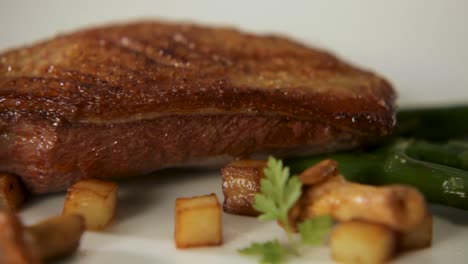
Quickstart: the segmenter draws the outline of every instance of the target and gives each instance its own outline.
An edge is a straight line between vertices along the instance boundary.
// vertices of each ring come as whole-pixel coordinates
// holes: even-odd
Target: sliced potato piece
[[[5,173],[0,173],[0,209],[16,210],[20,208],[23,204],[26,199],[26,191],[23,186],[18,177],[14,175]]]
[[[332,232],[330,238],[330,243],[332,258],[337,261],[344,263],[354,264],[369,264],[384,263],[392,257],[395,251],[396,239],[396,234],[388,228],[382,225],[358,221],[351,221],[349,222],[344,222],[337,225]]]
[[[420,224],[414,229],[406,233],[401,233],[398,238],[398,242],[400,250],[406,251],[407,250],[419,249],[423,248],[428,247],[432,244],[432,238],[433,222],[432,215],[427,215],[424,219],[421,224]]]
[[[175,243],[177,248],[184,248],[221,245],[222,241],[222,213],[221,206],[215,194],[207,195],[189,198],[179,198],[176,200],[175,217]]]
[[[86,229],[91,230],[101,230],[109,226],[112,222],[116,213],[117,197],[117,191],[118,187],[116,183],[95,179],[85,179],[79,181],[69,188],[67,194],[63,210],[63,214],[77,214],[84,217]]]
[[[259,214],[253,207],[255,196],[260,190],[260,181],[262,177],[264,177],[263,171],[266,165],[266,161],[256,160],[241,160],[230,163],[221,170],[222,178],[222,187],[224,196],[223,209],[227,213],[243,215],[256,216]]]

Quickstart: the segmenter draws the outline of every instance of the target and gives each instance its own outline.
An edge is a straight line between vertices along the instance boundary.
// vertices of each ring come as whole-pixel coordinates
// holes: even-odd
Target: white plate
[[[53,0],[0,1],[0,50],[49,37],[57,33],[91,24],[125,19],[147,17],[166,17],[215,23],[232,24],[249,30],[286,33],[299,39],[325,47],[347,59],[377,71],[387,77],[399,91],[402,105],[468,101],[468,73],[466,64],[468,60],[467,1],[440,1],[432,0],[410,1],[377,1],[373,0],[353,1],[298,1],[293,4],[285,1],[175,1],[152,0],[140,1],[106,0],[101,1],[89,0],[73,1]],[[78,255],[62,263],[258,263],[255,259],[239,256],[235,250],[252,242],[282,237],[283,233],[275,223],[261,223],[252,218],[223,214],[224,245],[220,247],[179,251],[175,249],[173,239],[175,198],[216,192],[222,200],[219,172],[215,171],[180,171],[159,173],[154,177],[134,180],[121,184],[118,213],[114,226],[103,233],[85,233]],[[436,217],[434,226],[435,238],[433,247],[399,257],[396,263],[465,263],[468,258],[468,212],[435,205],[432,210]],[[34,200],[21,214],[28,224],[61,212],[64,194],[55,194]],[[330,263],[329,252],[326,248],[314,248],[303,258],[292,263]]]
[[[257,222],[256,218],[223,214],[224,244],[220,247],[179,250],[175,249],[173,237],[175,198],[180,197],[187,197],[215,192],[222,201],[221,182],[219,171],[181,170],[161,172],[154,176],[130,180],[120,184],[118,212],[114,225],[103,233],[87,232],[84,237],[79,251],[74,257],[62,262],[71,264],[118,263],[231,263],[258,263],[257,259],[238,255],[236,250],[253,242],[259,242],[275,238],[285,239],[284,232],[276,223]],[[406,264],[415,263],[441,263],[448,260],[452,263],[465,263],[468,258],[466,247],[468,240],[468,212],[441,206],[433,206],[431,209],[435,216],[434,229],[434,242],[431,248],[410,253],[397,258],[396,263]],[[29,223],[60,213],[62,208],[65,194],[58,194],[37,199],[25,209],[21,216]],[[329,256],[329,250],[325,247],[312,247],[301,258],[293,259],[289,263],[333,263]]]

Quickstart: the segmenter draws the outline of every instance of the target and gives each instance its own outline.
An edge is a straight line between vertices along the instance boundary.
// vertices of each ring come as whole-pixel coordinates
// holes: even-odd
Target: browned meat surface
[[[81,177],[103,177],[126,176],[148,173],[163,167],[200,162],[212,157],[222,156],[239,157],[256,153],[295,154],[323,152],[350,148],[374,142],[390,133],[394,125],[394,91],[386,81],[372,73],[355,68],[322,51],[310,48],[282,37],[253,35],[226,28],[213,28],[187,24],[152,22],[141,22],[97,28],[60,36],[45,42],[0,54],[0,171],[18,174],[32,191],[40,193],[62,190]]]

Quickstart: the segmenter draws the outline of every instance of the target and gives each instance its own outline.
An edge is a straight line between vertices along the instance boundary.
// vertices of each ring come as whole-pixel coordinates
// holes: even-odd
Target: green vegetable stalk
[[[345,152],[304,158],[285,160],[285,164],[289,166],[293,173],[298,173],[327,157],[337,161],[341,174],[349,180],[373,185],[394,184],[407,184],[415,187],[421,191],[429,201],[468,210],[468,171],[464,169],[468,161],[463,142],[450,142],[444,145],[412,140],[401,140],[370,152]],[[456,160],[451,158],[457,156]]]
[[[425,141],[415,141],[407,146],[406,152],[408,155],[413,157],[417,159],[423,160],[464,170],[468,170],[468,142],[458,141],[450,141],[445,144],[438,144]]]
[[[412,142],[401,142],[394,147],[383,165],[384,172],[381,177],[375,177],[372,183],[379,184],[401,183],[411,185],[417,187],[426,197],[429,201],[443,204],[463,209],[468,210],[468,171],[435,163],[413,158],[405,152],[412,144]]]
[[[398,125],[397,134],[404,137],[410,137],[434,141],[444,141],[455,138],[468,137],[468,105],[456,105],[452,106],[438,107],[433,108],[411,109],[406,109],[400,110],[397,114]]]

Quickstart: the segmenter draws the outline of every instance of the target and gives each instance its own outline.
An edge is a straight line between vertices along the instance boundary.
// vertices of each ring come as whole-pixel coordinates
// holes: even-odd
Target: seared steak
[[[63,190],[81,177],[112,177],[145,174],[161,168],[199,162],[218,156],[243,157],[258,153],[290,155],[341,150],[375,142],[389,134],[394,126],[394,90],[386,81],[372,73],[355,68],[327,53],[278,36],[258,36],[227,28],[213,28],[188,24],[153,22],[142,22],[130,24],[107,26],[63,35],[42,43],[9,51],[0,55],[0,171],[15,173],[21,177],[30,190],[39,193]]]

